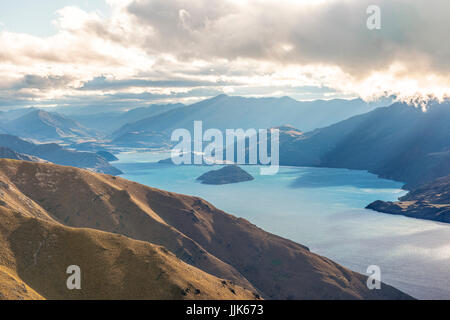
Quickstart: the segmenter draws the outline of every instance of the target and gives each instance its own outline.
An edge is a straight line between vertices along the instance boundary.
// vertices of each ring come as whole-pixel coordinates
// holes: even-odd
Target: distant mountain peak
[[[203,121],[203,128],[215,128],[223,131],[227,129],[271,128],[288,123],[305,132],[330,125],[358,114],[362,114],[375,108],[362,101],[335,100],[329,101],[297,101],[288,97],[270,97],[264,98],[233,96],[222,94],[215,97],[198,102],[185,108],[176,109],[123,126],[114,132],[112,136],[114,143],[124,146],[139,147],[163,147],[171,144],[170,133],[177,129],[182,128],[193,131],[194,121]],[[167,136],[161,137],[161,132]],[[160,134],[155,137],[155,133]]]
[[[53,112],[48,112],[41,109],[36,109],[18,118],[7,123],[5,126],[8,132],[18,135],[22,137],[40,140],[55,140],[63,138],[78,137],[87,137],[96,136],[96,133],[92,130],[86,128],[74,120]]]
[[[287,124],[281,126],[273,128],[274,129],[278,129],[281,135],[282,134],[288,135],[292,137],[297,137],[303,135],[304,133],[300,130],[291,125]]]
[[[0,206],[0,245],[2,256],[0,263],[0,274],[5,268],[25,285],[29,284],[36,292],[49,299],[77,298],[86,300],[99,299],[239,299],[243,300],[263,298],[279,300],[356,299],[411,299],[411,297],[385,284],[378,290],[369,290],[366,285],[367,276],[353,272],[328,259],[310,252],[307,247],[264,231],[244,219],[229,215],[200,198],[176,194],[152,188],[122,179],[62,166],[5,160],[0,160],[0,191],[7,195]],[[60,289],[67,279],[64,269],[73,261],[79,261],[86,271],[86,286],[78,292]],[[121,276],[115,277],[104,271],[110,269]],[[4,287],[0,286],[0,296],[4,293]]]
[[[228,95],[223,93],[221,94],[220,94],[214,97],[213,99],[222,99],[227,98],[230,96]]]

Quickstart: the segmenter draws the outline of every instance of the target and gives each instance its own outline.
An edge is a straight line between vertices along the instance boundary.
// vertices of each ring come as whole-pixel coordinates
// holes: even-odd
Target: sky
[[[450,1],[444,0],[151,0],[17,0],[13,2],[0,1],[0,108],[71,106],[118,106],[131,107],[158,103],[179,102],[190,103],[220,94],[248,96],[289,96],[298,100],[304,100],[360,97],[368,101],[385,96],[394,96],[406,101],[422,101],[430,98],[445,99],[450,91],[450,42],[448,36],[450,29]],[[366,11],[371,4],[380,7],[380,29],[369,29],[366,21],[373,15]]]
[[[110,6],[103,0],[83,0],[79,1],[67,0],[41,0],[37,1],[27,0],[16,0],[12,1],[4,1],[0,2],[0,21],[2,25],[2,29],[14,32],[21,32],[43,37],[55,34],[58,30],[52,21],[58,18],[57,11],[66,6],[75,6],[86,11],[95,11],[104,16],[110,15]]]

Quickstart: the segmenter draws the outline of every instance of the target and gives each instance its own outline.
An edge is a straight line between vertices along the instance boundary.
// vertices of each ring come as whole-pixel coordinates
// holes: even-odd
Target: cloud
[[[239,60],[248,59],[272,63],[274,68],[311,65],[337,67],[341,72],[341,80],[347,81],[348,85],[332,84],[336,89],[353,91],[363,96],[379,95],[387,91],[393,91],[400,96],[434,93],[441,96],[448,92],[450,72],[450,42],[446,41],[450,23],[447,15],[450,10],[450,2],[435,0],[424,2],[420,0],[377,0],[382,16],[382,29],[370,31],[366,26],[367,15],[366,10],[369,5],[374,4],[372,0],[321,1],[318,5],[299,1],[263,1],[177,0],[173,1],[155,0],[135,0],[128,5],[127,10],[134,18],[136,24],[148,31],[141,43],[148,53],[161,52],[174,55],[180,60],[193,59],[211,60],[223,58],[232,63]]]
[[[111,15],[106,17],[74,7],[65,7],[58,11],[58,18],[54,22],[59,31],[54,36],[44,38],[0,29],[0,99],[13,102],[20,95],[20,102],[53,104],[79,97],[80,101],[114,99],[119,102],[127,96],[135,103],[144,103],[146,99],[199,99],[209,93],[224,92],[247,95],[292,95],[300,99],[320,97],[361,97],[368,99],[394,94],[402,99],[433,96],[447,97],[450,90],[450,44],[448,40],[450,2],[435,0],[379,0],[375,3],[371,0],[137,0],[106,0],[112,7]],[[381,30],[368,30],[366,8],[374,3],[381,8]],[[327,88],[322,91],[306,88]]]
[[[10,88],[15,90],[28,89],[37,89],[42,90],[53,89],[57,89],[65,87],[70,84],[74,80],[68,76],[57,76],[53,75],[47,76],[29,75],[25,75],[18,81],[12,84]]]
[[[174,79],[158,80],[136,79],[112,80],[102,76],[101,77],[97,77],[83,84],[83,86],[79,89],[84,90],[97,90],[133,88],[177,88],[205,87],[218,86],[222,86],[237,85],[237,83],[228,83],[221,81],[214,82],[212,81],[199,81],[187,79]]]
[[[365,74],[386,69],[393,63],[400,61],[439,73],[443,72],[448,73],[450,65],[450,43],[444,40],[450,27],[450,20],[446,17],[450,9],[450,3],[438,0],[424,2],[420,0],[376,1],[382,12],[382,28],[378,31],[369,30],[366,26],[367,15],[366,8],[374,2],[370,0],[348,1],[326,1],[318,5],[306,5],[301,1],[244,1],[240,2],[217,0],[136,0],[128,5],[127,10],[135,19],[136,24],[147,29],[145,44],[148,52],[161,51],[183,57],[208,59],[214,57],[230,59],[243,58],[259,59],[279,62],[285,64],[300,64],[317,63],[335,65],[354,75]],[[415,57],[415,61],[407,60]]]

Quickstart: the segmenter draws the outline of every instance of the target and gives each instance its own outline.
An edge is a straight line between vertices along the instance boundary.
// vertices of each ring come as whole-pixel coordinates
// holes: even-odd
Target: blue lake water
[[[113,164],[125,173],[123,177],[149,186],[180,193],[202,197],[224,211],[247,220],[268,231],[308,246],[312,251],[329,258],[355,271],[365,274],[369,265],[376,265],[381,268],[382,280],[420,299],[450,299],[450,225],[441,223],[379,213],[364,209],[366,205],[375,200],[393,201],[407,192],[401,190],[402,183],[381,179],[367,172],[342,169],[294,167],[281,167],[278,175],[268,176],[260,176],[258,166],[245,166],[244,169],[255,177],[254,181],[220,186],[204,185],[196,181],[197,177],[213,168],[209,166],[178,166],[154,163],[171,155],[167,153],[142,153],[122,153],[118,155],[119,160]]]

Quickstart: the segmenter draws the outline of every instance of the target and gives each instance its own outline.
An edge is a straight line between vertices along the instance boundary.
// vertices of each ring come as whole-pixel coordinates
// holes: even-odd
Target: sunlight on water
[[[247,166],[243,168],[255,177],[254,181],[236,184],[216,186],[200,184],[194,179],[213,168],[202,166],[177,166],[153,163],[159,160],[170,157],[170,153],[127,153],[118,155],[119,161],[113,164],[124,172],[123,177],[140,183],[170,191],[203,197],[220,209],[237,216],[245,218],[263,229],[306,245],[314,252],[332,259],[358,272],[365,273],[369,265],[379,265],[382,271],[382,280],[418,298],[427,299],[450,299],[450,225],[446,224],[379,213],[364,209],[366,205],[375,200],[393,201],[407,192],[401,190],[402,183],[382,179],[363,171],[354,171],[343,169],[282,167],[276,176],[260,176],[258,166]]]

